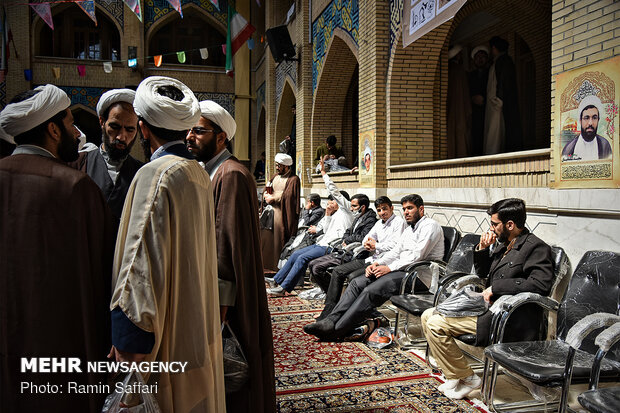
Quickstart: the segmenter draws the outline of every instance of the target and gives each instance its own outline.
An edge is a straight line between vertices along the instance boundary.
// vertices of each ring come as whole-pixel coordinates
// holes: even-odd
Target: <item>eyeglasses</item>
[[[194,127],[190,129],[189,132],[194,134],[197,135],[203,135],[210,132],[215,132],[215,130],[211,129],[207,129],[200,127]]]

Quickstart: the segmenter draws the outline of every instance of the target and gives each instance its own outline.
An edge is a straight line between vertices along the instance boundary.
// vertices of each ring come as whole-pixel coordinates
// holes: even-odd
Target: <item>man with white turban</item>
[[[150,161],[137,172],[128,192],[119,227],[113,270],[113,292],[110,308],[112,312],[112,349],[109,356],[121,361],[187,362],[185,370],[179,373],[144,374],[147,384],[157,384],[156,398],[162,411],[171,413],[206,412],[218,413],[225,411],[222,340],[220,329],[213,197],[204,195],[213,191],[209,176],[187,151],[183,140],[189,128],[196,124],[200,116],[200,107],[192,91],[178,80],[165,77],[148,77],[137,88],[134,104],[145,147],[151,151]]]
[[[575,160],[588,161],[611,158],[612,154],[612,147],[606,139],[596,133],[602,112],[602,103],[598,97],[594,95],[588,95],[582,99],[578,108],[581,131],[580,135],[572,140],[564,146],[562,153],[562,161],[571,160]]]
[[[298,221],[300,210],[300,178],[291,172],[291,166],[293,161],[290,155],[279,153],[275,155],[275,165],[276,173],[266,185],[263,195],[264,202],[272,206],[274,216],[272,229],[261,228],[261,235],[262,253],[264,268],[269,272],[274,273],[278,271],[277,266],[281,252],[285,243],[297,230]]]
[[[257,214],[256,184],[248,169],[227,150],[227,143],[231,141],[236,131],[235,119],[221,106],[213,101],[200,101],[201,117],[188,133],[186,139],[187,148],[197,159],[203,162],[212,179],[215,204],[217,255],[221,320],[226,320],[239,340],[249,365],[249,379],[241,389],[227,393],[226,402],[228,412],[275,412],[275,394],[273,340],[270,316],[264,287],[262,259],[260,253],[260,235]]]
[[[112,212],[117,227],[120,219],[126,195],[132,180],[138,170],[144,164],[131,156],[130,152],[136,140],[138,119],[133,108],[133,102],[135,95],[135,91],[128,89],[113,89],[102,94],[97,105],[97,110],[102,132],[102,143],[99,149],[80,153],[77,161],[71,164],[75,168],[87,173],[97,184],[102,191]]]
[[[105,383],[106,374],[86,371],[44,375],[44,379],[36,370],[22,372],[20,360],[24,358],[53,357],[76,357],[84,367],[87,362],[104,361],[110,341],[108,304],[110,297],[110,282],[114,237],[111,214],[97,185],[84,173],[68,167],[66,163],[77,158],[78,136],[69,107],[71,102],[66,93],[51,84],[16,95],[0,114],[0,128],[18,144],[13,154],[0,160],[0,252],[0,378],[0,410],[4,412],[61,411],[100,412],[106,394],[77,394],[23,391],[23,383],[44,383],[66,389],[68,380],[83,385]]]

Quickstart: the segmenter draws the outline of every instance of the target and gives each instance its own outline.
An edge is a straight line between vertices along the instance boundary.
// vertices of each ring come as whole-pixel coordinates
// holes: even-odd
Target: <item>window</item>
[[[120,36],[116,27],[102,12],[97,14],[98,26],[79,8],[71,7],[58,8],[58,11],[53,15],[55,30],[51,30],[46,24],[42,25],[39,37],[39,49],[36,55],[91,60],[120,60]]]
[[[173,18],[153,35],[149,43],[149,56],[162,55],[162,62],[170,64],[179,63],[175,52],[186,51],[186,64],[194,65],[225,66],[225,56],[222,51],[222,45],[226,43],[226,37],[215,28],[206,20],[198,16],[186,13],[181,21],[180,15]],[[199,48],[207,48],[209,53],[208,59],[202,60]]]

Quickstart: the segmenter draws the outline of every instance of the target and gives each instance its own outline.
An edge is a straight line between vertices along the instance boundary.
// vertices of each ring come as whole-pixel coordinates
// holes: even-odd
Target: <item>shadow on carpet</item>
[[[320,342],[313,336],[303,333],[303,326],[314,321],[313,316],[323,309],[322,301],[316,300],[304,300],[296,296],[269,298],[274,338],[276,391],[278,412],[445,412],[484,412],[467,400],[455,401],[444,396],[436,387],[442,382],[433,376],[424,361],[413,353],[393,348],[375,350],[362,343],[343,342],[339,343]]]

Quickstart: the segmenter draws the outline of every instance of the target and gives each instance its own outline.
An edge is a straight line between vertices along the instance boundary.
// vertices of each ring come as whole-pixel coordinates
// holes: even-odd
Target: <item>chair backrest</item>
[[[554,278],[549,297],[557,301],[560,301],[564,295],[569,281],[572,267],[569,259],[563,248],[556,246],[551,246],[554,269]]]
[[[460,241],[461,235],[459,231],[456,228],[447,226],[442,226],[444,237],[444,252],[443,261],[447,262]]]
[[[450,274],[455,272],[474,273],[473,264],[474,266],[474,256],[473,254],[474,248],[480,241],[480,235],[469,233],[464,235],[450,256],[447,262],[446,274]]]
[[[599,312],[618,314],[620,303],[620,254],[606,251],[588,251],[583,256],[576,268],[571,278],[559,308],[557,333],[558,339],[565,340],[569,329],[578,321],[587,315]],[[582,349],[595,354],[597,348],[594,344],[594,336],[583,342]],[[609,357],[615,360],[620,360],[620,350],[616,350],[616,354],[608,354]]]

